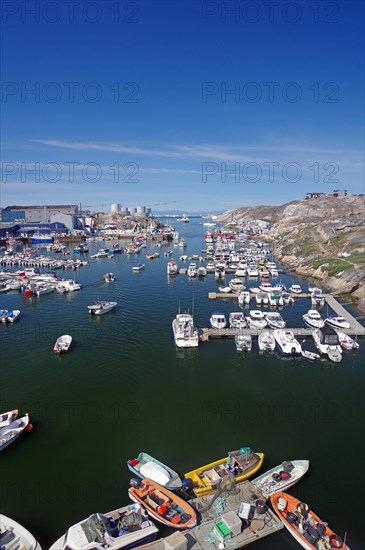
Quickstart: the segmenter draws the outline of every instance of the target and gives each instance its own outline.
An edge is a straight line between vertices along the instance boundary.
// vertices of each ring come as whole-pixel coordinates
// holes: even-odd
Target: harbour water
[[[342,363],[335,364],[325,360],[313,362],[300,358],[284,358],[278,353],[260,354],[255,341],[253,350],[245,355],[236,351],[233,340],[216,340],[200,344],[198,349],[176,350],[172,337],[171,322],[177,312],[194,308],[194,320],[198,327],[208,326],[211,311],[239,311],[239,305],[233,300],[210,301],[207,295],[218,287],[213,274],[203,280],[190,280],[185,274],[167,279],[165,247],[157,249],[149,243],[145,252],[137,256],[115,255],[114,259],[90,260],[90,265],[75,272],[75,279],[83,285],[80,292],[27,298],[14,291],[1,295],[1,308],[22,310],[19,322],[0,326],[2,349],[0,410],[5,411],[14,408],[30,413],[34,428],[1,454],[1,511],[24,525],[48,548],[69,526],[97,511],[104,512],[128,503],[127,489],[130,476],[125,462],[144,449],[181,473],[224,456],[227,451],[246,446],[266,454],[261,473],[286,459],[310,459],[310,471],[290,492],[307,503],[342,537],[347,533],[347,542],[352,549],[362,549],[364,537],[360,488],[364,486],[364,375],[365,341],[360,339],[360,348],[356,353],[344,351]],[[189,224],[175,224],[188,245],[184,250],[170,246],[175,260],[182,254],[200,254],[205,246],[203,220],[192,218]],[[284,550],[299,546],[285,530],[253,544],[257,550]],[[310,300],[299,300],[293,305],[284,307],[281,313],[289,326],[302,326],[302,316],[310,307]],[[99,298],[118,301],[117,309],[99,318],[88,315],[87,307]],[[60,334],[71,334],[74,338],[70,353],[59,357],[52,353],[54,341]],[[103,273],[115,272],[117,282],[109,284],[103,282]],[[151,249],[160,251],[160,259],[146,260],[144,256]],[[142,261],[147,266],[141,273],[132,273],[132,266]],[[278,278],[289,287],[293,281],[292,275],[283,275]],[[313,343],[308,341],[305,347],[314,351]],[[295,278],[306,289],[308,284]]]

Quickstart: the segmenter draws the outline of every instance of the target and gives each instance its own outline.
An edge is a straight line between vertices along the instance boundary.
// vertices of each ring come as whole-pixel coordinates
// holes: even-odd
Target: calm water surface
[[[130,476],[125,462],[144,449],[182,473],[226,455],[227,451],[246,446],[265,453],[264,471],[285,460],[304,458],[311,460],[307,477],[291,489],[292,494],[305,501],[342,536],[347,532],[347,542],[353,550],[363,548],[364,536],[359,487],[364,487],[364,340],[358,353],[344,352],[343,363],[335,364],[325,360],[313,363],[303,359],[285,359],[277,353],[260,355],[257,347],[246,355],[236,352],[233,340],[211,341],[191,350],[177,350],[173,343],[171,323],[179,308],[191,311],[194,301],[194,319],[198,326],[207,326],[211,311],[229,312],[240,309],[234,300],[209,301],[207,295],[218,287],[212,274],[204,280],[190,280],[182,274],[169,281],[166,274],[165,248],[161,247],[159,259],[145,260],[145,252],[134,257],[123,254],[111,259],[90,260],[90,265],[76,272],[75,279],[83,285],[82,291],[72,294],[26,298],[14,291],[1,296],[1,308],[21,310],[21,319],[13,325],[0,325],[2,345],[0,411],[16,408],[29,413],[35,430],[25,434],[1,454],[1,511],[28,527],[47,549],[71,525],[97,511],[105,512],[128,503],[127,489]],[[201,219],[192,219],[190,224],[175,224],[189,244],[186,250],[171,247],[175,260],[182,254],[202,253],[204,229]],[[300,547],[286,531],[254,543],[256,550],[283,550]],[[301,315],[310,308],[309,300],[301,300],[281,311],[289,326],[301,326]],[[118,309],[100,318],[90,317],[86,307],[99,298],[118,301]],[[56,338],[66,332],[74,337],[70,353],[57,358],[52,351]],[[103,283],[102,275],[112,270],[118,278],[114,284]],[[145,271],[132,274],[132,264],[146,263]],[[291,275],[280,278],[288,287],[294,281]],[[307,341],[304,347],[314,350],[312,342]]]

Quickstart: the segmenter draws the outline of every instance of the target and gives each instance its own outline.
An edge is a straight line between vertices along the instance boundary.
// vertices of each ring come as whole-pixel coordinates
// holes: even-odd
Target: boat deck
[[[201,518],[198,526],[192,529],[171,535],[140,547],[147,550],[166,550],[175,546],[171,545],[173,537],[176,543],[182,543],[178,547],[184,549],[184,541],[188,550],[214,550],[218,548],[219,541],[215,537],[213,533],[214,525],[219,522],[222,514],[231,511],[238,512],[241,502],[254,504],[257,499],[262,497],[259,489],[247,480],[234,486],[233,490],[219,493],[219,492],[190,500],[189,502],[200,514]],[[276,532],[284,527],[272,510],[268,509],[262,516],[255,513],[249,527],[244,528],[240,535],[224,540],[225,548],[233,550],[244,547],[253,542]]]

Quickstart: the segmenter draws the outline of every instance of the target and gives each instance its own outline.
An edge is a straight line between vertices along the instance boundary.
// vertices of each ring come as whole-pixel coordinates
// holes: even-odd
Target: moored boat
[[[18,438],[19,436],[29,424],[29,415],[25,414],[23,417],[17,418],[11,422],[0,429],[0,450],[2,450]]]
[[[170,468],[147,453],[141,451],[137,458],[129,460],[127,463],[129,469],[136,475],[142,479],[148,478],[165,487],[170,490],[175,491],[182,487],[182,481],[178,474]]]
[[[344,317],[336,315],[326,317],[325,322],[326,324],[339,329],[347,329],[352,328],[350,324]]]
[[[199,337],[197,328],[195,327],[192,315],[185,313],[181,314],[179,313],[175,318],[172,323],[172,328],[173,330],[175,343],[177,347],[185,348],[188,347],[197,347],[199,344]]]
[[[341,346],[338,335],[334,328],[329,326],[324,326],[324,327],[313,330],[312,336],[315,344],[318,350],[322,354],[327,354],[330,360],[334,362],[340,362],[342,359],[342,351]]]
[[[243,328],[247,327],[247,323],[245,318],[243,312],[231,312],[229,315],[229,322],[230,328]]]
[[[315,328],[321,328],[323,327],[325,323],[320,314],[317,310],[310,309],[307,313],[302,316],[304,322],[309,326]]]
[[[286,322],[280,314],[281,313],[275,312],[266,312],[268,313],[264,313],[268,326],[274,329],[282,329],[286,327]]]
[[[142,506],[138,504],[131,504],[103,514],[95,513],[78,523],[70,527],[66,533],[51,546],[50,550],[102,550],[106,548],[113,550],[127,549],[147,543],[155,539],[159,530],[154,523],[148,519],[148,517]]]
[[[297,294],[297,295],[302,293],[302,289],[300,285],[298,284],[292,284],[289,288],[288,290],[293,294]]]
[[[14,520],[0,513],[0,542],[2,550],[42,550],[40,544],[30,532],[20,524]]]
[[[214,314],[213,312],[210,318],[210,323],[212,328],[221,329],[225,328],[227,323],[226,322],[226,318],[224,314],[220,312],[215,312]]]
[[[238,297],[238,303],[241,305],[246,305],[250,303],[251,296],[249,291],[241,291]]]
[[[301,345],[295,337],[293,331],[286,329],[276,329],[273,333],[275,339],[279,348],[284,355],[289,355],[293,356],[297,355],[301,355]]]
[[[309,460],[295,460],[293,461],[286,461],[279,465],[271,469],[252,481],[252,483],[260,489],[265,497],[267,497],[279,491],[287,490],[300,480],[308,470],[309,466]]]
[[[272,333],[268,331],[264,331],[259,334],[258,339],[258,344],[260,351],[274,351],[276,346],[276,342],[274,337]]]
[[[358,342],[346,334],[337,330],[337,334],[341,345],[344,349],[348,350],[352,350],[359,349],[360,346]]]
[[[252,336],[249,334],[243,332],[239,332],[239,333],[235,335],[235,342],[236,350],[239,351],[251,351],[252,347]]]
[[[8,425],[16,419],[18,415],[18,409],[15,409],[10,411],[3,413],[0,414],[0,428],[1,428]]]
[[[197,523],[197,518],[196,513],[192,506],[172,492],[150,479],[143,479],[140,483],[135,480],[131,480],[133,483],[128,492],[131,499],[143,506],[150,516],[165,525],[181,530],[194,527]]]
[[[343,550],[349,550],[347,544],[325,523],[304,503],[293,496],[283,492],[278,492],[271,496],[271,502],[274,510],[287,529],[300,545],[307,550],[311,550],[333,548],[340,548]]]
[[[7,312],[7,316],[6,321],[12,323],[16,321],[19,318],[20,314],[20,310],[10,310]]]
[[[256,310],[250,310],[249,314],[246,318],[247,323],[250,328],[255,328],[262,329],[267,327],[267,322],[264,315],[262,311]]]
[[[205,495],[218,488],[221,483],[231,478],[237,483],[249,478],[257,472],[262,465],[264,457],[264,453],[253,453],[250,448],[242,448],[235,451],[229,452],[227,457],[221,459],[193,470],[185,474],[185,478],[184,485],[188,488],[192,489],[197,497]]]
[[[174,261],[169,261],[167,264],[167,274],[170,275],[176,275],[178,272],[178,267],[176,262]]]
[[[56,341],[53,350],[56,353],[60,353],[67,352],[69,349],[72,342],[72,336],[68,335],[61,335]]]
[[[106,313],[112,310],[116,307],[117,303],[118,302],[110,301],[99,301],[92,305],[88,306],[89,313],[93,315],[101,315]]]

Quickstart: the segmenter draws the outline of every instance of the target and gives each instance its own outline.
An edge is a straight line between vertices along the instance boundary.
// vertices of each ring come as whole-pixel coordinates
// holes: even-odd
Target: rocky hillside
[[[365,311],[364,277],[365,273],[365,237],[364,233],[365,219],[365,198],[357,195],[340,198],[327,197],[316,199],[295,201],[279,206],[261,206],[250,208],[242,208],[222,214],[219,218],[221,222],[263,219],[272,222],[272,228],[259,237],[273,244],[275,257],[284,265],[293,269],[299,274],[320,279],[323,287],[338,294],[351,294],[357,301],[360,308]]]

